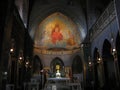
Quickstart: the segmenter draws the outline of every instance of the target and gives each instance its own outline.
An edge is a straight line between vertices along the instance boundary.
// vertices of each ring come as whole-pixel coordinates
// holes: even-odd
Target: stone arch
[[[35,55],[33,61],[33,73],[38,74],[41,72],[39,71],[43,69],[43,66],[40,58],[38,57],[40,56]]]
[[[75,74],[79,74],[83,72],[83,63],[81,57],[78,55],[73,58],[72,67],[72,73]]]
[[[66,6],[60,5],[50,6],[44,9],[41,8],[42,9],[37,12],[36,9],[40,8],[39,7],[40,6],[35,5],[33,11],[32,10],[31,14],[32,12],[30,20],[29,24],[30,22],[29,27],[29,32],[31,37],[34,38],[35,31],[39,23],[43,21],[46,17],[54,13],[59,12],[71,19],[72,19],[74,23],[78,24],[80,25],[77,25],[80,30],[78,31],[80,31],[81,37],[81,39],[84,39],[86,35],[87,31],[86,27],[86,23],[84,15],[84,13],[83,13],[81,8],[77,9],[80,11],[78,12],[77,12],[74,10],[70,8],[66,8]],[[34,15],[34,13],[37,13],[37,15]],[[82,18],[82,22],[80,22],[81,20]],[[85,29],[83,30],[80,29]],[[72,15],[71,13],[72,11]]]
[[[116,83],[115,78],[115,71],[114,64],[114,60],[111,50],[111,46],[110,42],[106,39],[105,39],[103,44],[102,55],[103,63],[104,71],[105,85],[107,88],[111,88],[114,87]]]
[[[51,72],[56,73],[56,65],[59,65],[60,67],[60,72],[63,72],[64,70],[64,62],[59,58],[57,57],[53,59],[50,64]]]
[[[81,37],[79,33],[77,25],[71,20],[73,19],[71,19],[65,15],[59,12],[54,12],[56,13],[53,13],[45,18],[41,23],[39,21],[39,25],[36,27],[38,27],[35,32],[34,38],[35,46],[40,48],[44,49],[48,48],[47,49],[55,47],[59,48],[63,47],[61,48],[71,48],[75,46],[79,46],[79,45],[81,42]],[[57,28],[58,28],[60,29],[56,31]]]
[[[118,32],[116,39],[116,46],[117,56],[119,68],[119,73],[120,71],[120,44],[119,46],[120,42],[120,36]]]

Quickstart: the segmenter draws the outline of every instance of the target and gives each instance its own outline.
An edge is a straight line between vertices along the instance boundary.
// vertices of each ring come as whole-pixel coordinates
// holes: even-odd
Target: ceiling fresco
[[[78,29],[76,25],[71,19],[64,15],[58,12],[56,12],[49,16],[41,22],[38,26],[37,30],[36,30],[34,39],[35,43],[35,47],[38,47],[42,49],[58,48],[62,48],[71,49],[79,47],[80,43],[81,43],[80,39],[80,35]]]

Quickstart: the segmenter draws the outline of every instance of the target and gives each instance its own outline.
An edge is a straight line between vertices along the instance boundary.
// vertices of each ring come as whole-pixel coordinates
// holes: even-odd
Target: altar
[[[69,82],[70,84],[70,78],[64,77],[58,77],[60,78],[56,77],[54,78],[47,78],[46,88],[48,89],[49,87],[49,90],[58,90],[56,89],[60,90],[59,89],[62,90],[64,88],[68,88],[65,90],[69,90],[70,89],[67,85]],[[62,89],[60,89],[60,88],[61,88]]]
[[[54,77],[56,78],[47,78],[47,81],[50,82],[50,81],[57,82],[62,82],[60,81],[65,82],[70,82],[70,78],[64,77],[58,77],[60,78]]]

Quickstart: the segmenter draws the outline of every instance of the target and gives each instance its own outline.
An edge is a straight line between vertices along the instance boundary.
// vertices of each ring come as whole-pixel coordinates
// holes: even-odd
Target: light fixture
[[[30,67],[29,57],[26,58],[25,66],[26,68]]]
[[[116,53],[116,49],[114,47],[112,50],[112,54],[115,55]]]
[[[10,54],[12,54],[13,55],[15,51],[15,42],[13,38],[11,41],[11,43]]]
[[[26,61],[25,63],[25,67],[28,68],[29,66],[29,61]]]
[[[112,54],[114,58],[115,61],[117,61],[117,52],[115,48],[112,49]]]
[[[18,61],[20,65],[21,64],[22,64],[24,59],[23,56],[23,52],[22,49],[19,53]]]
[[[27,66],[29,63],[29,61],[27,61],[26,64]]]
[[[18,60],[19,64],[22,64],[23,60],[23,57],[20,56]]]
[[[15,50],[12,48],[11,47],[10,52],[13,52]]]
[[[10,54],[14,54],[14,47],[11,47],[10,50]]]
[[[91,57],[89,55],[88,62],[89,67],[91,67],[93,64],[91,60]]]
[[[89,71],[92,71],[93,67],[93,64],[90,60],[88,63],[89,69],[88,67]]]
[[[101,63],[101,58],[99,56],[97,59],[97,63]]]
[[[93,65],[92,64],[91,60],[90,62],[89,60],[89,66]]]
[[[20,55],[19,59],[22,60],[23,59]]]
[[[117,49],[113,48],[113,52],[117,51],[115,50]]]
[[[2,74],[7,75],[8,73],[6,71]]]

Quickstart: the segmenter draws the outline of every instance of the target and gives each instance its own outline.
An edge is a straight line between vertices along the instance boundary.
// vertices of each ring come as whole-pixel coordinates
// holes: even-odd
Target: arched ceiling
[[[87,29],[85,15],[83,12],[81,7],[76,6],[72,6],[65,4],[58,3],[54,4],[53,3],[49,5],[45,5],[41,4],[40,6],[41,1],[39,0],[37,0],[34,4],[30,15],[29,26],[29,32],[31,36],[34,41],[34,46],[39,47],[43,49],[44,48],[63,48],[74,48],[79,47],[81,43],[82,43],[85,38],[87,33]],[[60,32],[62,35],[61,39],[58,34],[52,36],[53,29],[56,25],[59,26],[60,30],[61,30]],[[71,41],[70,39],[71,37]]]
[[[82,42],[83,42],[86,37],[87,33],[87,29],[86,20],[87,20],[85,15],[86,13],[82,10],[85,8],[86,0],[85,1],[81,0],[80,1],[78,0],[35,0],[30,13],[29,26],[29,31],[30,35],[34,41],[34,46],[39,47],[43,48],[41,49],[48,48],[46,49],[53,48],[59,48],[57,47],[66,48],[74,48],[79,47]],[[56,25],[59,26],[61,35],[60,38],[58,33],[52,36],[53,29]],[[69,41],[70,37],[71,36],[75,39],[71,39],[71,41]],[[93,1],[95,0],[90,0]]]
[[[43,24],[44,21],[48,21],[45,19],[47,18],[55,13],[59,12],[60,13],[64,16],[71,20],[75,25],[76,29],[78,33],[79,37],[78,44],[82,43],[85,39],[87,34],[87,27],[86,23],[87,25],[86,19],[87,21],[86,15],[85,17],[86,14],[84,10],[84,8],[88,7],[85,5],[89,3],[85,1],[87,0],[35,0],[34,3],[33,5],[32,3],[32,8],[30,13],[29,24],[29,31],[30,35],[34,41],[35,42],[36,46],[40,46],[40,42],[38,45],[38,43],[36,44],[36,42],[41,41],[37,39],[37,37],[41,37],[35,33],[42,33],[42,29],[41,32],[40,31],[38,28],[40,25],[41,27],[41,23]],[[93,5],[90,3],[96,4],[94,5],[101,6],[103,2],[104,3],[106,3],[102,1],[108,1],[106,0],[99,0],[100,3],[97,4],[98,1],[94,2],[96,0],[90,0],[89,2],[90,4],[88,5]],[[74,38],[78,38],[78,36],[76,37]],[[33,0],[29,1],[31,2]],[[62,18],[66,19],[64,17]],[[72,34],[74,34],[73,32]]]
[[[80,34],[76,24],[69,18],[61,13],[60,12],[56,12],[54,13],[51,15],[50,15],[41,22],[38,26],[35,33],[34,38],[35,43],[35,47],[38,47],[42,49],[58,48],[65,48],[69,49],[78,48],[81,42],[80,38]]]

